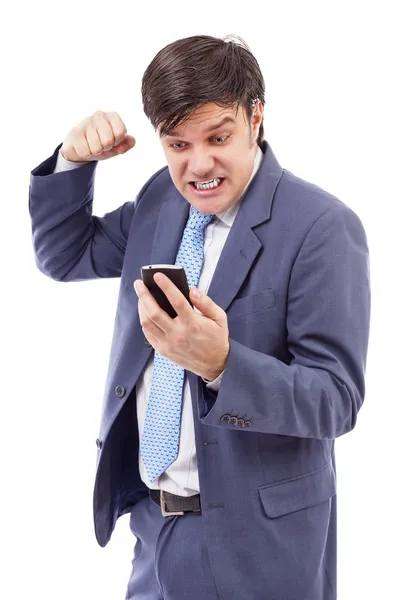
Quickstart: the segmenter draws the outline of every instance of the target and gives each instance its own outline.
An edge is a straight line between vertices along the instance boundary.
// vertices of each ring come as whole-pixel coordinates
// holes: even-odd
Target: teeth
[[[221,180],[220,178],[216,178],[207,182],[194,182],[195,187],[200,190],[203,189],[209,189],[216,188],[219,184]]]

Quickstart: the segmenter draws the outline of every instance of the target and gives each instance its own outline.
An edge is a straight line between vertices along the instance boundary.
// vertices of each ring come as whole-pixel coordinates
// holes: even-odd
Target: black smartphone
[[[177,314],[165,294],[153,279],[154,274],[158,272],[165,274],[181,292],[192,306],[189,295],[189,288],[184,267],[180,265],[160,264],[143,266],[141,269],[142,280],[159,305],[171,318],[175,318]]]

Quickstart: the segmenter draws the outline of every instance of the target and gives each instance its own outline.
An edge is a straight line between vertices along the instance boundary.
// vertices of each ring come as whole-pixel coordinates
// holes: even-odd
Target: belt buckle
[[[184,511],[176,512],[171,512],[167,511],[166,506],[166,501],[164,498],[164,490],[160,490],[160,502],[162,515],[165,517],[169,516],[184,515]]]

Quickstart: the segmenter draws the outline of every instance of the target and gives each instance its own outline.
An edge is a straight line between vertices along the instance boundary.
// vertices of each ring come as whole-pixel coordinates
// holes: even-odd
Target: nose
[[[215,162],[213,156],[203,148],[202,149],[196,150],[193,149],[190,154],[188,165],[188,169],[193,175],[193,179],[200,180],[205,180],[209,178],[213,175],[213,171]]]

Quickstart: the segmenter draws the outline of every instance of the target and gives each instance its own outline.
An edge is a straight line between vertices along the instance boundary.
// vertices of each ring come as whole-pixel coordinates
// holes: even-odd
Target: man
[[[142,90],[144,110],[159,135],[168,165],[153,175],[134,200],[100,218],[92,215],[94,174],[98,162],[126,152],[136,144],[117,113],[97,112],[72,130],[51,156],[31,172],[30,206],[36,262],[42,273],[62,282],[104,277],[122,277],[100,430],[94,500],[94,520],[98,544],[107,545],[118,517],[129,512],[131,529],[137,539],[126,599],[171,599],[325,600],[336,598],[336,491],[334,439],[353,430],[363,400],[370,308],[368,249],[363,226],[352,210],[329,193],[281,168],[263,134],[264,81],[257,62],[245,45],[208,36],[195,36],[171,43],[157,54],[143,75]],[[178,262],[191,274],[191,306],[167,277],[156,279],[178,314],[174,320],[161,310],[140,279],[142,265]]]

